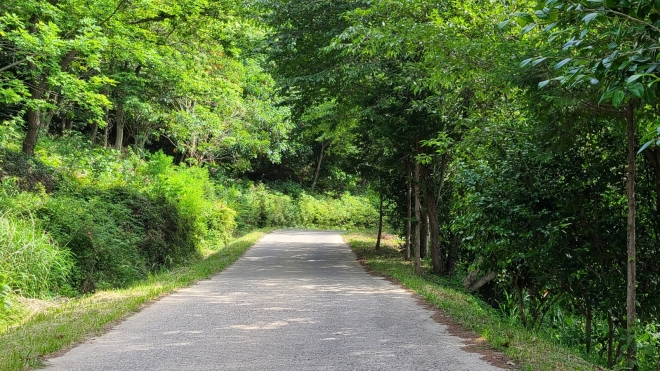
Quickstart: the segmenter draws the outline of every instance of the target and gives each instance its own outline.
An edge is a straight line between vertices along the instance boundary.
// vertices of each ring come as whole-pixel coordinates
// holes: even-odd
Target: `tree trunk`
[[[22,145],[22,151],[29,156],[34,156],[34,150],[36,145],[41,122],[40,121],[40,113],[38,108],[29,108],[26,113],[27,127],[27,132]],[[33,82],[34,85],[30,87],[31,99],[41,99],[44,97],[42,84]]]
[[[324,155],[324,150],[325,150],[328,143],[324,142],[326,141],[321,141],[321,149],[315,172],[314,178],[311,187],[311,192],[314,192],[315,187],[317,183],[319,176],[322,162]]]
[[[22,151],[26,154],[30,156],[34,156],[34,151],[37,141],[40,124],[40,117],[38,109],[27,109],[27,132],[22,145]]]
[[[378,231],[377,240],[375,248],[377,250],[380,248],[382,232],[383,218],[383,203],[382,182],[382,178],[381,180],[381,190],[379,196],[379,214]]]
[[[416,161],[415,166],[414,196],[415,200],[415,225],[414,264],[414,270],[415,274],[421,274],[421,259],[420,252],[421,248],[420,229],[421,216],[420,193],[420,189],[419,185],[420,179],[420,165]]]
[[[592,342],[592,317],[593,317],[591,305],[588,299],[586,302],[586,307],[585,330],[585,334],[586,352],[588,355],[591,354]]]
[[[526,329],[527,327],[527,323],[525,310],[524,305],[523,288],[519,281],[520,279],[521,278],[517,275],[515,279],[515,287],[517,292],[518,304],[519,313],[521,322]]]
[[[428,238],[429,230],[428,215],[427,210],[425,206],[427,204],[422,191],[422,202],[421,200],[422,205],[421,212],[420,217],[421,215],[420,238],[420,258],[427,258],[428,246]]]
[[[440,275],[444,273],[444,267],[443,263],[439,232],[439,225],[434,188],[432,183],[434,183],[430,175],[427,167],[424,167],[423,176],[423,195],[427,218],[428,218],[428,227],[430,234],[430,252],[432,263],[433,272]]]
[[[98,132],[98,123],[94,123],[92,127],[92,131],[90,135],[90,140],[93,145],[95,143]]]
[[[406,236],[405,257],[406,261],[409,261],[411,257],[410,251],[411,249],[411,229],[412,207],[412,177],[410,163],[410,159],[406,164],[407,188],[407,211],[406,232]]]
[[[614,349],[613,348],[614,326],[614,322],[611,313],[608,313],[608,336],[607,343],[608,341],[607,348],[607,367],[610,368],[613,366],[613,353]]]
[[[104,147],[108,147],[109,143],[109,136],[110,130],[112,127],[113,126],[110,120],[109,119],[104,129],[103,138],[103,145]]]
[[[464,286],[469,292],[473,292],[477,290],[483,286],[497,277],[497,272],[491,272],[488,274],[475,281],[477,275],[480,271],[474,271],[469,273],[463,281]]]
[[[50,124],[53,118],[55,113],[54,110],[49,110],[45,115],[41,115],[40,120],[40,128],[43,129],[44,133],[48,135]]]
[[[635,336],[636,312],[635,304],[636,298],[636,230],[635,221],[636,217],[635,192],[635,159],[636,153],[635,149],[634,106],[632,99],[628,104],[626,112],[627,132],[628,167],[627,172],[628,223],[627,244],[628,260],[627,277],[627,355],[628,367],[636,371],[636,340]]]
[[[115,149],[121,150],[123,147],[124,123],[124,107],[123,103],[118,103],[117,106],[115,118],[116,124],[116,136],[114,145]]]
[[[447,274],[451,276],[455,273],[458,262],[458,252],[460,244],[460,239],[458,234],[452,234],[453,238],[452,237],[452,242],[449,246],[448,253],[448,261],[446,271]]]

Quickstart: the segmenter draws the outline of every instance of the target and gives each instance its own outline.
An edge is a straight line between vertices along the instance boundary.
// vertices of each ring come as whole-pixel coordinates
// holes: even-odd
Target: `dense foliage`
[[[464,285],[532,331],[554,332],[558,340],[581,349],[585,356],[605,366],[655,370],[660,367],[659,316],[660,235],[658,213],[660,202],[660,162],[657,155],[657,35],[660,13],[655,2],[579,1],[500,2],[391,0],[310,2],[263,0],[263,19],[274,29],[270,37],[271,60],[281,93],[291,105],[294,118],[300,120],[328,106],[335,107],[319,127],[334,118],[350,135],[343,134],[345,156],[327,165],[350,169],[372,183],[388,202],[391,221],[406,237],[406,256],[414,258],[416,270],[421,271],[421,259],[428,255],[433,273],[449,276],[466,273]]]
[[[73,295],[125,284],[182,263],[223,245],[234,233],[267,226],[374,228],[382,215],[405,238],[404,255],[420,274],[426,258],[434,275],[464,278],[464,286],[530,331],[544,333],[582,352],[584,357],[605,367],[656,370],[660,367],[660,133],[658,123],[660,6],[651,0],[566,1],[337,0],[319,1],[267,0],[141,1],[7,0],[0,5],[0,249],[0,311],[19,293],[26,296]]]

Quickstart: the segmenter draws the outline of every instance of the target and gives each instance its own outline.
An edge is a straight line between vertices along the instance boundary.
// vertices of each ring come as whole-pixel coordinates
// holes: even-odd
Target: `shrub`
[[[97,197],[87,200],[69,195],[49,199],[40,210],[40,216],[44,222],[44,226],[58,243],[72,252],[75,262],[72,278],[73,284],[83,292],[90,292],[98,288],[120,287],[128,284],[139,278],[146,276],[146,259],[138,252],[139,236],[140,231],[130,210],[125,205],[112,203]]]
[[[33,191],[43,189],[51,193],[54,188],[55,184],[54,170],[36,158],[31,157],[21,152],[15,151],[2,150],[0,153],[0,179],[13,178],[15,183],[20,190],[26,190]]]
[[[308,227],[339,228],[349,229],[356,228],[367,228],[377,226],[378,212],[366,197],[355,196],[345,193],[338,199],[323,197],[316,198],[308,195],[302,195],[298,202],[297,225]]]
[[[12,289],[18,291],[21,295],[31,297],[43,297],[56,292],[65,285],[70,273],[73,264],[70,254],[65,250],[58,247],[43,230],[37,222],[31,219],[26,220],[12,214],[0,214],[0,274],[5,282],[0,282],[1,287],[3,283]]]

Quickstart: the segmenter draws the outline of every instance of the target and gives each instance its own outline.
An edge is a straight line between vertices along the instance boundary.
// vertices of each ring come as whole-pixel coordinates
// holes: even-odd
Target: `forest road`
[[[445,326],[432,320],[433,312],[421,305],[410,292],[384,279],[370,275],[360,266],[350,248],[344,244],[338,233],[321,231],[281,230],[265,236],[234,264],[218,275],[165,297],[120,323],[105,335],[89,340],[58,357],[47,360],[47,370],[177,370],[394,370],[398,371],[413,370],[481,371],[502,370],[482,360],[480,355],[463,350],[462,339],[448,334]]]

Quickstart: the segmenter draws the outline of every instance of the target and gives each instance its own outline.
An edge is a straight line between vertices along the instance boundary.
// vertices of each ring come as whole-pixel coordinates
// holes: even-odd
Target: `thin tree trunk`
[[[449,247],[448,254],[448,261],[446,270],[447,274],[451,276],[455,273],[458,262],[458,252],[460,244],[460,240],[459,235],[454,233],[453,236],[452,242]]]
[[[411,249],[411,233],[412,203],[412,177],[410,163],[409,159],[406,164],[407,186],[407,211],[406,232],[406,236],[405,257],[406,261],[409,261],[411,257],[410,251]]]
[[[636,217],[635,196],[635,158],[636,154],[635,147],[634,112],[634,105],[632,99],[628,104],[626,113],[627,129],[628,164],[627,175],[628,220],[627,246],[628,256],[627,279],[627,357],[628,367],[636,371],[636,340],[635,336],[636,310],[635,306],[636,296],[636,230],[635,221]]]
[[[324,151],[327,145],[326,141],[321,141],[321,149],[315,172],[314,178],[311,187],[311,192],[314,192],[320,173],[321,166],[324,155]]]
[[[123,148],[124,124],[124,107],[123,103],[118,103],[115,116],[116,128],[116,136],[115,141],[114,148],[120,150]]]
[[[421,212],[420,241],[421,248],[420,249],[420,258],[427,258],[428,246],[428,237],[429,231],[428,214],[426,206],[427,203],[422,190],[422,202],[421,200],[422,205]]]
[[[433,181],[429,173],[428,167],[424,166],[422,171],[423,195],[426,213],[428,229],[430,236],[429,238],[431,247],[430,252],[432,263],[432,269],[435,274],[443,274],[444,270],[440,240],[439,229],[439,225]]]
[[[40,120],[40,113],[38,108],[29,108],[26,113],[27,125],[27,132],[22,145],[22,151],[29,156],[34,156],[34,151],[36,144],[41,123]],[[30,87],[31,98],[36,100],[44,98],[44,94],[43,90],[45,87],[43,83],[39,83],[33,82],[34,85]]]
[[[516,276],[515,283],[515,287],[517,292],[518,302],[518,306],[520,317],[521,322],[526,329],[527,327],[527,323],[524,305],[523,290],[523,288],[519,281],[520,276]]]
[[[38,108],[28,108],[26,114],[27,128],[27,132],[22,145],[22,152],[30,156],[34,156],[34,150],[36,146],[40,125],[40,113]],[[41,77],[37,80],[33,79],[29,85],[29,89],[31,97],[33,100],[43,99],[45,95],[44,91],[46,87],[45,78]],[[38,21],[38,17],[35,13],[30,20],[31,25],[29,27],[30,33],[34,34],[38,31],[36,25]],[[32,62],[29,62],[29,67],[35,74],[37,70],[36,65]]]
[[[592,342],[592,317],[593,317],[591,305],[589,299],[586,302],[586,319],[585,323],[586,351],[587,355],[591,354]]]
[[[415,256],[414,263],[414,270],[415,274],[421,274],[421,259],[420,252],[421,248],[420,229],[421,216],[420,193],[420,189],[419,185],[420,179],[420,165],[416,161],[415,166],[414,196],[415,200],[415,217],[416,221],[415,226],[415,237],[414,252]]]
[[[377,251],[380,247],[381,243],[382,230],[383,220],[383,201],[382,182],[382,178],[381,181],[381,189],[379,195],[379,214],[378,231],[377,240],[375,248]]]
[[[442,250],[439,233],[439,225],[437,211],[435,208],[435,202],[429,191],[429,198],[427,203],[429,223],[430,239],[430,253],[432,262],[433,272],[439,275],[444,274],[444,268],[442,255]]]
[[[109,119],[104,129],[103,138],[103,145],[104,147],[108,147],[109,143],[109,136],[110,130],[112,127],[113,126],[110,120]]]
[[[608,340],[607,349],[607,367],[610,368],[613,366],[613,350],[614,352],[613,346],[614,328],[614,324],[611,313],[608,313],[608,337],[607,342]]]
[[[90,135],[90,140],[93,145],[95,143],[98,132],[98,123],[94,123],[92,127],[92,131]]]

